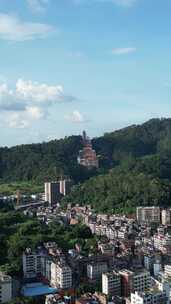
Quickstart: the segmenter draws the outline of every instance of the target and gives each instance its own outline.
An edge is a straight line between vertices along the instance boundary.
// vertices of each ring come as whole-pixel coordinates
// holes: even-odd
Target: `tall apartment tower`
[[[82,135],[83,145],[83,149],[79,151],[79,154],[77,159],[78,163],[79,164],[83,166],[88,168],[89,169],[98,168],[99,166],[98,160],[97,157],[96,152],[97,151],[93,150],[91,141],[89,137],[87,136],[85,131],[83,131],[83,137]]]
[[[60,182],[56,181],[58,182],[46,182],[45,185],[45,201],[49,202],[50,205],[52,205],[56,204],[59,200],[61,195],[60,192]]]
[[[64,289],[68,289],[72,287],[72,271],[70,267],[65,263],[57,262],[53,261],[51,265],[51,283],[53,287]]]
[[[123,297],[129,297],[131,293],[132,292],[137,291],[142,292],[150,288],[151,288],[151,277],[149,272],[145,270],[135,271],[131,271],[126,269],[124,270],[119,271],[119,273],[121,277],[121,293]]]
[[[133,279],[134,273],[132,271],[126,270],[121,270],[123,271],[119,271],[119,273],[121,277],[121,295],[124,297],[129,297],[131,293],[133,290]]]
[[[60,182],[59,180],[60,186],[60,193],[65,196],[70,193],[71,189],[71,188],[73,185],[73,183],[71,179],[64,179],[61,178]]]

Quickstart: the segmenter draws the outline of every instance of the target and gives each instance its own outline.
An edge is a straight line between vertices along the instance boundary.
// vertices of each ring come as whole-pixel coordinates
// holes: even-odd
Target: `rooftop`
[[[4,274],[6,273],[0,272],[0,283],[3,283],[8,282],[12,280],[11,276]]]
[[[21,292],[25,297],[33,297],[37,296],[46,295],[50,294],[57,293],[57,289],[55,288],[53,288],[48,285],[41,283],[29,283],[31,284],[27,284],[23,285]]]

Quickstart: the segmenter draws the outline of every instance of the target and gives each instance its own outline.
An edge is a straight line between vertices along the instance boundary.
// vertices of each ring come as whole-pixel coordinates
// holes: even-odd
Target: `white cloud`
[[[46,114],[40,107],[34,106],[30,106],[32,107],[26,107],[26,112],[30,117],[30,118],[38,120],[44,118],[45,118]]]
[[[22,113],[13,112],[9,114],[8,113],[6,120],[6,125],[7,123],[8,127],[13,128],[21,129],[25,128],[29,126],[29,121],[25,119],[24,120]]]
[[[47,35],[56,31],[54,27],[50,25],[42,23],[39,23],[25,22],[19,19],[19,17],[7,14],[4,14],[0,13],[0,39],[2,39],[12,41],[24,41],[31,40],[39,38],[45,38]]]
[[[73,123],[84,123],[89,121],[84,117],[85,116],[78,111],[79,110],[74,110],[72,113],[65,115],[65,119]]]
[[[50,86],[46,84],[40,84],[36,82],[28,81],[22,80],[24,79],[19,79],[16,84],[16,94],[19,99],[26,100],[31,100],[38,103],[52,103],[54,102],[65,101],[65,97],[66,99],[69,97],[64,95],[63,87],[61,85],[51,86]]]
[[[27,3],[32,12],[39,13],[43,13],[46,9],[46,5],[47,5],[49,1],[47,0],[27,0]]]
[[[5,111],[7,117],[7,122],[10,127],[23,128],[28,127],[31,122],[47,118],[50,107],[57,104],[57,103],[73,101],[77,98],[65,94],[62,85],[50,85],[43,83],[41,84],[37,82],[27,81],[22,80],[24,79],[18,79],[16,83],[15,89],[10,89],[6,83],[0,85],[0,112],[3,117]]]
[[[128,47],[126,48],[115,48],[112,50],[112,54],[115,55],[124,55],[136,52],[136,48],[132,47]]]

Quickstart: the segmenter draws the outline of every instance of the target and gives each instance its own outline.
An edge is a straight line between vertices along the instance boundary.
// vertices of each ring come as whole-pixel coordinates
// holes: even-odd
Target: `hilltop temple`
[[[97,157],[96,152],[97,151],[93,150],[91,141],[89,137],[87,135],[85,131],[83,131],[82,140],[83,138],[83,149],[79,151],[78,159],[77,159],[79,164],[83,166],[88,168],[89,169],[98,168],[99,166],[98,158]]]

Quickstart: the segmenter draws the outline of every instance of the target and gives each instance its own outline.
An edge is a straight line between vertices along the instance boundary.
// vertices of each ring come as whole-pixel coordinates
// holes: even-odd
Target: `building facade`
[[[49,202],[50,205],[52,205],[56,204],[59,200],[61,196],[60,189],[60,182],[56,181],[58,182],[46,182],[44,186],[45,186],[45,201]]]
[[[137,220],[138,222],[143,224],[144,223],[151,224],[149,223],[154,223],[159,224],[160,222],[160,207],[153,206],[151,207],[137,207],[137,212],[136,210],[137,216]]]
[[[131,293],[131,304],[167,304],[167,300],[166,293],[159,290],[152,290],[148,292],[139,292]]]
[[[9,302],[12,298],[12,279],[9,275],[3,274],[5,273],[0,272],[0,303],[5,303]]]
[[[52,286],[63,289],[68,289],[72,287],[72,271],[70,267],[65,263],[57,262],[52,262],[51,267],[51,282]]]
[[[103,273],[107,272],[108,268],[107,263],[105,262],[93,262],[88,264],[87,265],[87,275],[88,279],[92,280],[99,279],[101,278],[102,274]]]
[[[110,296],[120,296],[121,294],[121,277],[118,272],[112,271],[114,272],[103,273],[102,276],[102,291],[105,295]]]

